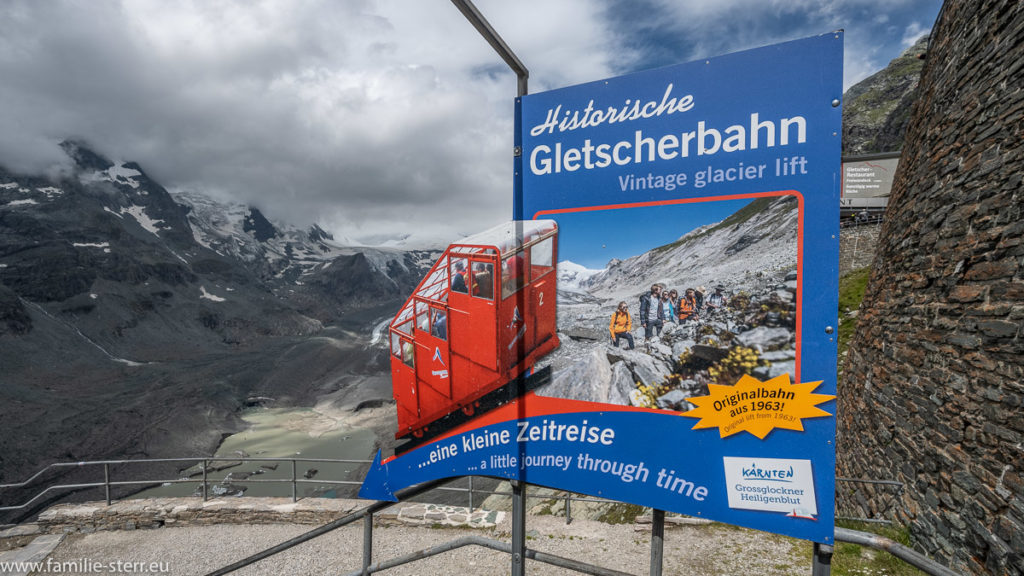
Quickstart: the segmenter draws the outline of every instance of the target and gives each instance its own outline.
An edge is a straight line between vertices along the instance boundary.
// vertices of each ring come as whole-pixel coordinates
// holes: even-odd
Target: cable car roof
[[[446,302],[448,294],[449,258],[448,253],[455,253],[467,255],[488,252],[493,252],[492,248],[497,248],[501,255],[513,252],[529,242],[542,237],[558,229],[555,220],[532,220],[530,221],[509,221],[451,244],[447,252],[435,263],[427,277],[423,280],[414,293],[415,296],[430,300]],[[396,328],[412,320],[414,315],[413,306],[413,298],[410,297],[392,322],[391,327]]]
[[[514,251],[533,240],[555,230],[558,226],[554,220],[530,220],[526,221],[509,221],[482,232],[475,234],[451,244],[450,251],[461,253],[476,253],[481,252],[483,247],[494,247],[498,249],[501,256]]]

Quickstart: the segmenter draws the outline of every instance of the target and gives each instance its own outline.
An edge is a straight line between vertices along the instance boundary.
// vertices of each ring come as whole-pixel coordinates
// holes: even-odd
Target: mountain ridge
[[[236,218],[224,216],[225,229],[207,228],[195,205],[180,202],[135,163],[111,161],[79,141],[63,145],[75,166],[56,177],[11,174],[0,166],[0,360],[4,385],[0,389],[0,415],[8,432],[0,436],[1,480],[20,480],[47,463],[60,460],[210,454],[224,434],[241,428],[238,412],[251,394],[274,398],[278,405],[306,405],[324,393],[347,390],[367,374],[376,375],[386,369],[386,351],[368,346],[368,331],[382,317],[394,312],[421,277],[429,251],[343,247],[318,227],[304,231],[273,223],[249,206]]]

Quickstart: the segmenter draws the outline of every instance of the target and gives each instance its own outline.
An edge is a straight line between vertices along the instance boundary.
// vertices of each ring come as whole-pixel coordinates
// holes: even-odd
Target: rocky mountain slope
[[[929,39],[926,34],[885,68],[848,89],[844,96],[843,113],[843,155],[858,155],[901,150],[912,103],[916,97],[918,84]]]
[[[274,397],[279,403],[302,403],[319,394],[343,389],[367,373],[378,374],[386,369],[386,352],[368,346],[370,326],[395,310],[420,279],[433,253],[340,246],[319,228],[303,231],[270,222],[254,208],[221,204],[196,194],[171,195],[136,164],[110,161],[78,142],[63,145],[75,167],[57,179],[12,174],[0,169],[0,401],[2,481],[18,480],[46,462],[110,457],[207,454],[225,432],[239,428],[236,412],[252,396]]]

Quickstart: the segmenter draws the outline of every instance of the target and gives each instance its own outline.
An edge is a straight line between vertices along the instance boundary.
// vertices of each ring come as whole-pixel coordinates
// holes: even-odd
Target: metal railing
[[[57,484],[48,486],[27,501],[19,505],[0,506],[0,512],[26,509],[48,494],[59,491],[74,491],[91,488],[103,488],[107,505],[112,503],[111,489],[115,487],[154,486],[169,484],[198,484],[201,488],[201,495],[204,501],[209,498],[211,482],[216,485],[210,478],[210,472],[222,471],[227,468],[212,470],[210,464],[216,462],[227,462],[250,463],[254,462],[275,463],[291,463],[291,478],[249,478],[235,481],[239,484],[279,484],[286,483],[291,485],[291,495],[293,502],[298,500],[298,485],[307,484],[360,486],[362,482],[349,480],[313,479],[298,476],[298,463],[370,464],[371,460],[302,458],[198,457],[122,460],[107,460],[53,463],[40,470],[24,481],[16,483],[0,484],[0,491],[5,489],[26,487],[48,472],[66,469],[81,469],[89,467],[102,467],[103,481],[67,484]],[[201,478],[192,478],[112,480],[111,467],[163,463],[189,463],[201,465],[201,470],[192,474]]]
[[[170,458],[65,462],[53,463],[43,468],[22,482],[0,484],[0,493],[6,489],[28,487],[48,472],[67,469],[102,468],[103,481],[49,485],[21,504],[0,506],[0,512],[27,509],[47,495],[62,491],[68,492],[94,488],[102,488],[107,506],[116,500],[112,495],[112,489],[118,487],[153,487],[170,484],[196,484],[199,492],[204,501],[210,497],[211,489],[226,479],[214,479],[211,473],[225,471],[228,467],[216,468],[210,465],[216,462],[239,463],[289,463],[291,472],[290,477],[282,478],[258,478],[232,479],[231,484],[244,485],[251,483],[262,484],[289,484],[293,503],[299,499],[298,487],[303,484],[359,487],[362,481],[319,478],[311,479],[298,475],[299,463],[317,463],[370,465],[372,460],[350,459],[294,458],[214,457],[187,457],[183,458]],[[195,477],[165,479],[143,478],[120,480],[113,480],[111,466],[147,465],[163,463],[189,463],[200,466],[200,470],[191,474]],[[611,503],[616,501],[565,492],[560,494],[528,494],[528,498],[564,501],[566,523],[572,523],[572,502]],[[486,489],[474,486],[474,476],[469,476],[467,487],[437,486],[438,491],[462,492],[467,494],[469,509],[475,508],[475,498],[480,495],[514,496],[512,492]]]
[[[884,217],[884,213],[873,213],[875,214],[870,214],[865,217],[857,216],[850,218],[840,220],[840,228],[847,228],[863,226],[870,226],[882,223]]]
[[[362,481],[323,478],[311,479],[298,475],[299,463],[316,463],[370,465],[372,460],[351,459],[231,457],[187,457],[175,458],[65,462],[53,463],[43,468],[22,482],[0,484],[0,496],[5,489],[27,487],[50,471],[70,469],[102,468],[103,481],[49,485],[22,504],[0,506],[0,512],[22,510],[30,507],[45,496],[62,491],[68,492],[94,488],[102,488],[107,506],[113,502],[112,489],[118,487],[152,487],[169,484],[197,484],[198,492],[205,502],[210,496],[211,489],[225,480],[211,477],[213,472],[225,471],[227,467],[218,468],[210,465],[217,462],[234,463],[287,463],[290,467],[290,476],[283,478],[259,478],[231,479],[231,483],[243,486],[247,484],[286,484],[290,486],[290,494],[293,502],[299,500],[299,485],[350,486],[354,488],[361,485]],[[888,512],[902,503],[903,483],[891,480],[836,478],[838,493],[840,484],[865,485],[891,489],[891,497],[881,499],[883,503],[872,517],[861,517],[840,514],[838,507],[836,519],[872,523],[892,524]],[[190,473],[194,477],[166,479],[145,478],[113,480],[111,466],[131,466],[157,464],[188,463],[192,466],[199,465],[201,470]],[[616,501],[561,491],[555,494],[527,494],[528,498],[544,500],[563,501],[566,523],[572,523],[572,503],[576,502],[612,504]],[[492,490],[475,486],[473,476],[468,476],[468,487],[440,486],[436,490],[467,493],[468,508],[474,509],[477,495],[513,497],[512,491]],[[181,470],[188,473],[188,467]]]

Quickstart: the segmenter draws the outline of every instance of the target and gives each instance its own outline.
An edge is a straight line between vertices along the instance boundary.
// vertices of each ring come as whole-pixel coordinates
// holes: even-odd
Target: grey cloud
[[[0,164],[19,171],[43,172],[62,161],[57,142],[70,137],[85,140],[113,159],[134,160],[167,187],[205,191],[262,208],[269,217],[303,226],[320,221],[340,236],[367,236],[412,230],[467,233],[509,217],[511,208],[513,76],[455,8],[445,2],[363,1],[171,2],[152,0],[70,2],[10,0],[0,5]],[[613,18],[616,2],[580,0],[515,2],[478,0],[478,6],[531,70],[533,91],[592,80],[616,74],[796,37],[806,29],[820,32],[818,23],[806,21],[815,3],[803,7],[804,22],[781,28],[777,22],[746,22],[715,35],[736,10],[754,12],[749,5],[731,0],[676,13],[655,1],[645,4],[664,25],[657,43],[629,45],[630,23]],[[847,36],[865,68],[877,58],[864,56],[870,43]],[[888,25],[904,29],[909,22],[892,17]],[[662,50],[669,62],[654,62],[654,49]]]

